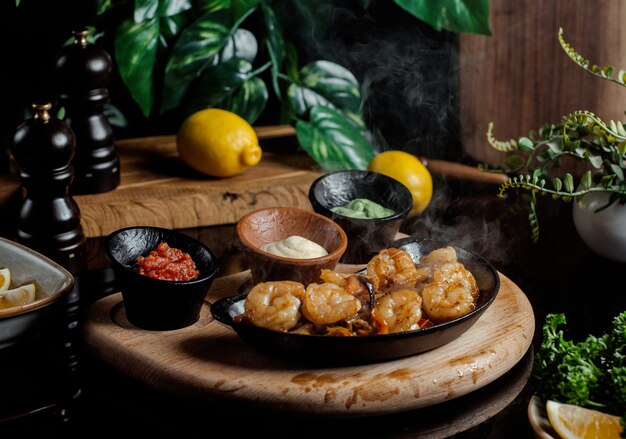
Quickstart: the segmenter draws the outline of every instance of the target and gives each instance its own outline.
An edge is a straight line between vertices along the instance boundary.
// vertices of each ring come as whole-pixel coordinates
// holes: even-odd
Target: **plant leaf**
[[[192,6],[189,0],[135,0],[134,19],[137,23],[159,17],[166,17],[176,15],[192,8]]]
[[[587,170],[581,177],[580,183],[581,187],[583,190],[587,190],[591,188],[592,182],[592,176],[591,171]]]
[[[280,87],[278,81],[278,76],[283,66],[285,55],[285,44],[281,27],[273,10],[265,0],[261,4],[267,35],[266,43],[272,64],[272,82],[275,93],[280,99],[281,95]]]
[[[128,122],[126,118],[120,109],[114,105],[110,103],[106,103],[103,107],[103,114],[111,125],[114,126],[123,128],[128,126]]]
[[[306,115],[311,108],[317,105],[333,106],[345,112],[348,117],[360,127],[364,127],[365,125],[361,116],[361,98],[358,81],[350,71],[339,65],[328,61],[315,61],[304,66],[299,73],[300,79],[299,83],[291,85],[288,89],[288,97],[295,112],[300,116]]]
[[[159,36],[159,20],[152,20],[136,23],[132,20],[127,20],[118,27],[115,37],[115,56],[121,78],[146,117],[149,115],[155,98],[154,69],[157,56],[157,48]]]
[[[231,0],[197,0],[194,4],[194,9],[197,9],[200,15],[204,15],[210,13],[220,10],[227,9],[231,7]]]
[[[165,69],[164,89],[161,107],[161,112],[178,106],[187,92],[192,81],[201,74],[204,69],[214,63],[213,59],[226,44],[231,34],[232,16],[228,11],[219,11],[201,17],[190,26],[184,30],[174,47]]]
[[[135,0],[134,19],[135,23],[139,23],[146,20],[150,20],[156,17],[159,6],[159,0]]]
[[[213,59],[221,63],[234,58],[244,59],[251,63],[255,60],[258,52],[258,44],[256,38],[253,33],[246,29],[240,28],[235,31],[227,40],[225,45],[219,53],[220,54]]]
[[[610,164],[611,169],[615,174],[620,181],[623,181],[624,179],[624,174],[623,169],[619,166],[615,164]]]
[[[369,142],[363,137],[358,128],[353,125],[342,113],[331,107],[323,105],[313,106],[310,112],[310,117],[308,122],[301,120],[296,125],[296,132],[299,143],[308,154],[327,172],[351,169],[365,169],[375,155]]]
[[[227,109],[236,113],[243,117],[251,123],[257,118],[264,107],[267,100],[267,89],[262,80],[255,80],[252,70],[252,66],[248,61],[239,59],[232,59],[226,62],[205,71],[193,89],[187,113],[190,114],[203,108],[216,107]]]
[[[165,47],[169,46],[171,41],[174,41],[182,31],[184,29],[190,24],[193,18],[188,12],[185,12],[177,15],[165,17],[161,17],[160,22],[160,32],[166,43]]]
[[[570,193],[574,191],[574,187],[573,176],[569,173],[565,173],[563,181],[565,190]]]
[[[518,149],[521,151],[532,151],[534,150],[534,146],[533,141],[526,137],[521,137],[518,141]]]
[[[250,10],[254,8],[259,4],[261,0],[232,0],[231,8],[234,13],[234,18],[237,19],[247,14]]]
[[[589,156],[588,161],[597,169],[599,169],[602,165],[603,160],[602,156],[598,155],[591,155],[593,156]]]
[[[373,0],[359,0],[359,2],[363,8],[364,9],[368,9],[371,4]]]
[[[237,88],[215,106],[234,112],[244,118],[248,123],[253,124],[260,115],[265,107],[268,97],[268,92],[266,84],[259,77],[252,77],[245,81]]]
[[[96,15],[100,15],[106,12],[106,11],[126,2],[130,0],[96,0]]]
[[[439,31],[443,29],[455,32],[466,32],[487,35],[491,35],[489,24],[489,0],[394,0],[395,3],[412,15],[432,26],[435,30]]]

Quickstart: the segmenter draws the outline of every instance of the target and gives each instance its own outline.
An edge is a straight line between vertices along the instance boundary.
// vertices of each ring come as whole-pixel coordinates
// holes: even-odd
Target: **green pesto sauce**
[[[394,211],[368,199],[361,198],[357,198],[342,206],[337,206],[330,209],[333,212],[344,216],[362,219],[375,219],[388,217],[394,215]]]

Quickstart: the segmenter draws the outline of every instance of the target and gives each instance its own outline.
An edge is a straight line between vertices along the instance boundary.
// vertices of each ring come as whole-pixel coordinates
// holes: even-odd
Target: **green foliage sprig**
[[[537,194],[544,195],[566,202],[581,198],[586,194],[592,192],[604,192],[610,194],[609,201],[596,211],[602,210],[616,202],[626,204],[626,185],[624,173],[626,166],[626,130],[622,122],[611,121],[607,124],[590,111],[582,110],[565,115],[559,124],[545,124],[538,132],[531,132],[529,137],[522,137],[516,140],[498,141],[493,134],[493,123],[488,124],[487,141],[496,150],[508,153],[505,162],[495,166],[484,164],[479,167],[486,171],[506,173],[510,178],[500,186],[498,196],[504,199],[506,191],[517,190],[529,192],[532,196],[523,198],[528,204],[528,214],[532,239],[536,242],[539,238],[539,223],[536,210]],[[601,68],[595,65],[589,67],[590,63],[574,50],[563,38],[563,32],[560,28],[558,37],[563,49],[576,64],[593,74],[626,87],[626,74],[622,69],[615,79],[613,73],[615,69],[611,65]],[[557,172],[566,158],[588,163],[588,169],[578,176]]]
[[[573,404],[593,409],[598,409],[621,417],[621,422],[624,426],[626,419],[626,311],[613,318],[611,330],[597,337],[591,334],[585,339],[579,342],[566,339],[563,329],[566,325],[565,314],[548,314],[542,328],[542,341],[534,361],[531,382],[536,394],[544,400],[554,400],[562,403]],[[626,429],[621,436],[626,435]]]

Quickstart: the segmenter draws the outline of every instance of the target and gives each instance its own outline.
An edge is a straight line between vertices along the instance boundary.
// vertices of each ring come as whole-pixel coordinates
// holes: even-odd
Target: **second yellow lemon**
[[[384,174],[397,180],[404,184],[410,191],[413,197],[413,207],[408,216],[410,217],[422,213],[430,203],[432,197],[433,187],[432,177],[429,171],[417,157],[409,153],[398,150],[389,150],[377,154],[371,161],[368,166],[368,170]]]
[[[194,113],[185,120],[179,129],[177,137],[177,146],[179,155],[184,162],[192,168],[207,175],[215,177],[229,177],[243,172],[246,168],[258,164],[261,159],[262,153],[256,133],[252,126],[244,119],[235,113],[225,110],[214,108],[209,108]]]

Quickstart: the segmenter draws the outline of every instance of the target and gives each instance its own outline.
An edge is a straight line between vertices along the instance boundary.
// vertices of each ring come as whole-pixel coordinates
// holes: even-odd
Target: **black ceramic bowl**
[[[106,237],[104,249],[115,273],[117,285],[121,291],[128,321],[139,328],[151,330],[169,330],[183,328],[196,322],[207,293],[218,271],[217,258],[211,250],[200,242],[182,233],[167,229],[147,226],[137,226],[117,230]],[[147,256],[160,242],[167,242],[171,246],[189,254],[194,261],[200,273],[196,279],[189,281],[171,281],[155,279],[139,274],[136,270],[138,256]]]
[[[27,247],[0,237],[0,268],[9,268],[11,275],[11,288],[29,283],[35,283],[36,287],[35,301],[25,305],[7,308],[0,310],[0,349],[16,344],[32,336],[49,324],[63,311],[63,299],[72,291],[75,281],[72,275],[60,265],[43,255]]]
[[[329,173],[317,178],[310,187],[308,196],[314,210],[338,223],[345,232],[348,239],[348,246],[340,261],[344,263],[358,264],[367,262],[382,249],[388,247],[395,237],[403,221],[411,210],[413,205],[411,192],[401,183],[390,177],[376,172],[356,170],[350,170]],[[394,215],[379,219],[357,219],[334,213],[331,208],[344,205],[357,198],[365,198],[377,203],[394,211]]]
[[[242,321],[236,321],[234,318],[242,314],[246,293],[236,295],[218,300],[210,308],[215,319],[233,328],[244,341],[262,350],[278,356],[304,361],[308,363],[320,363],[326,365],[336,365],[366,363],[389,360],[413,355],[439,347],[457,338],[469,329],[495,300],[500,286],[499,276],[495,268],[487,261],[478,255],[453,245],[457,253],[457,257],[474,276],[480,291],[477,308],[460,318],[418,330],[389,334],[365,336],[341,337],[297,334],[274,331],[252,325]],[[448,245],[427,239],[407,238],[390,244],[407,251],[417,263],[423,255],[434,249]]]

